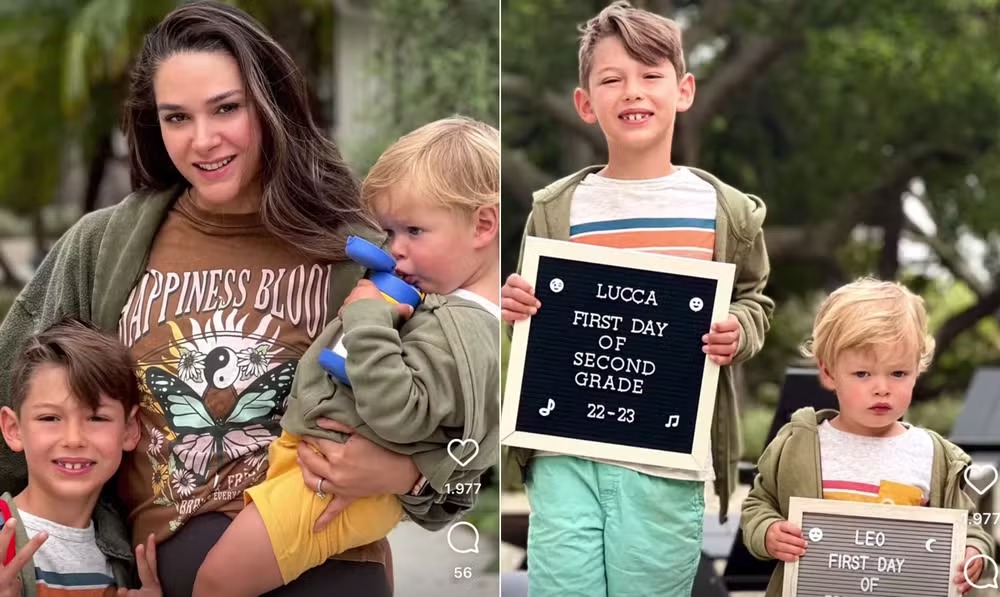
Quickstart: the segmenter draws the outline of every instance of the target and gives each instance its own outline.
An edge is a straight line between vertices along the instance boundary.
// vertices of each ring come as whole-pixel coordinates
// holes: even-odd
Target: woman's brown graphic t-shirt
[[[185,193],[167,216],[152,247],[147,269],[121,313],[119,336],[135,356],[145,396],[139,413],[143,433],[139,446],[123,463],[120,492],[128,505],[136,542],[154,532],[161,542],[193,516],[214,510],[234,514],[242,510],[244,490],[265,478],[267,447],[280,434],[279,422],[299,358],[327,322],[327,295],[332,267],[308,262],[290,246],[266,232],[257,215],[220,215],[199,210]]]

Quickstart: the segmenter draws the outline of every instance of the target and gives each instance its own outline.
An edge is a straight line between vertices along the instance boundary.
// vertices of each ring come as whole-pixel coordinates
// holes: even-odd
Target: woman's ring
[[[325,499],[327,496],[323,491],[322,487],[325,480],[326,479],[320,478],[317,483],[316,490],[315,494],[317,498],[321,499]]]

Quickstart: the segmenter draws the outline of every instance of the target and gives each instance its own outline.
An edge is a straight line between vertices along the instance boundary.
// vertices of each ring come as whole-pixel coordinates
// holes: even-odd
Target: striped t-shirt
[[[877,438],[857,435],[836,429],[828,420],[819,424],[819,435],[823,499],[831,499],[900,505],[925,506],[929,501],[930,486],[934,451],[933,440],[925,430],[906,424],[906,431],[893,437]]]
[[[714,247],[717,201],[715,188],[684,167],[665,177],[642,180],[619,180],[591,174],[580,183],[572,199],[570,217],[570,241],[684,257],[712,260]]]
[[[570,241],[681,257],[711,260],[714,252],[717,197],[715,187],[685,168],[679,168],[669,175],[655,179],[635,180],[613,179],[594,174],[588,175],[578,186],[572,198],[570,214]],[[697,481],[714,481],[711,453],[700,471],[695,471],[597,459],[657,477]]]
[[[33,556],[38,597],[115,597],[116,585],[111,567],[104,555],[97,546],[93,522],[86,528],[78,528],[61,525],[20,510],[18,514],[29,538],[43,531],[50,535]]]

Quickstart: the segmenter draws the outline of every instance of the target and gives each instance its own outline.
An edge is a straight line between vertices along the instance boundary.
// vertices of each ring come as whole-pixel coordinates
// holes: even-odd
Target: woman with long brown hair
[[[135,65],[124,119],[134,192],[118,205],[86,215],[57,242],[0,327],[0,370],[9,371],[9,361],[27,336],[65,314],[86,318],[119,335],[137,361],[144,396],[140,412],[142,435],[138,448],[124,460],[116,493],[127,509],[133,545],[155,535],[159,573],[165,596],[190,595],[199,564],[243,505],[243,491],[264,479],[268,444],[279,435],[278,424],[299,359],[364,272],[343,257],[348,233],[382,240],[359,200],[359,187],[333,143],[316,127],[309,113],[304,77],[286,52],[252,18],[235,8],[216,2],[197,2],[175,9],[147,35]],[[413,461],[354,435],[345,445],[318,440],[301,452],[305,477],[325,479],[328,491],[347,497],[398,493],[411,517],[429,527],[443,526],[467,505],[438,501]],[[319,587],[335,587],[339,595],[391,595],[388,543],[384,540],[343,553],[273,594],[316,595]],[[122,523],[105,507],[94,517],[100,544],[110,550],[128,549]],[[0,454],[0,491],[17,491],[24,481],[24,462],[5,449]],[[0,378],[0,405],[9,400],[8,379]]]

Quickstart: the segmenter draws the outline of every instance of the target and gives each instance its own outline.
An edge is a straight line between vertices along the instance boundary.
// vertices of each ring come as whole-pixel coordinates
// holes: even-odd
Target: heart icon
[[[452,439],[447,446],[447,451],[450,457],[460,466],[465,466],[471,462],[479,453],[479,443],[472,439]],[[456,454],[464,451],[464,445],[471,443],[473,448],[471,454],[463,460]]]
[[[998,472],[995,466],[987,465],[977,465],[973,464],[966,468],[964,472],[964,478],[968,486],[973,489],[982,496],[998,481]],[[983,487],[976,484],[970,477],[973,477],[980,481]]]

